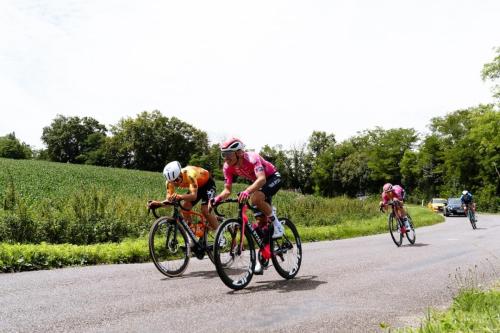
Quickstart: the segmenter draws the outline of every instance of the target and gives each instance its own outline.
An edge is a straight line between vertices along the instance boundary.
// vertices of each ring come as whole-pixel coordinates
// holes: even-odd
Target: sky
[[[227,137],[238,136],[249,148],[260,149],[263,145],[297,147],[306,142],[313,131],[324,131],[342,141],[366,129],[405,127],[425,133],[432,117],[441,117],[456,110],[493,102],[491,85],[480,80],[483,64],[493,61],[496,47],[500,47],[500,0],[401,0],[247,1],[51,0],[0,0],[0,137],[14,131],[19,140],[39,149],[44,147],[41,138],[42,132],[58,115],[96,118],[103,126],[115,125],[123,118],[134,118],[143,111],[159,110],[167,117],[176,117],[208,133],[211,143],[217,143]]]

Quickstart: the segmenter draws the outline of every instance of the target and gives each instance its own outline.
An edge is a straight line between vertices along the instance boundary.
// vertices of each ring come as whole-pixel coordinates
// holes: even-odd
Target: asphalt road
[[[397,248],[387,234],[345,240],[303,244],[304,259],[298,277],[286,282],[270,267],[263,276],[255,276],[247,288],[235,293],[222,283],[209,260],[193,260],[182,278],[165,278],[152,264],[108,265],[0,275],[0,332],[236,332],[240,331],[323,332],[380,332],[380,322],[395,326],[419,323],[419,318],[425,316],[428,307],[442,307],[448,305],[457,288],[465,284],[487,284],[491,281],[500,279],[500,215],[479,215],[478,229],[473,231],[467,220],[461,217],[445,218],[447,222],[429,227],[417,228],[417,243],[411,247],[405,238],[402,248]]]

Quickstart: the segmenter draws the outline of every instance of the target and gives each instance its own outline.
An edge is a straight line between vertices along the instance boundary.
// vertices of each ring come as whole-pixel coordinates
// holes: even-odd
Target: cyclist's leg
[[[197,199],[196,197],[196,202],[201,201],[201,212],[208,222],[210,230],[216,230],[218,226],[218,221],[214,213],[209,210],[208,207],[209,200],[215,196],[216,191],[216,187],[215,183],[211,177],[204,186],[199,189]]]
[[[251,199],[251,204],[257,207],[261,212],[267,216],[271,215],[272,213],[272,209],[271,205],[267,202],[266,201],[266,197],[264,193],[260,190],[254,192],[251,196],[250,201]]]
[[[405,219],[407,215],[406,211],[404,207],[404,203],[402,202],[400,202],[400,204],[398,208],[400,211],[400,213],[399,213],[402,219]]]
[[[396,214],[399,219],[403,220],[406,215],[403,207],[403,203],[400,201],[395,201],[395,210]]]
[[[267,216],[269,221],[273,223],[275,230],[273,234],[273,238],[280,237],[283,233],[283,228],[276,215],[272,208],[272,196],[276,194],[281,187],[281,177],[279,173],[274,174],[269,176],[264,186],[260,190],[255,193],[257,201],[260,201],[260,206],[252,199],[252,204],[254,204]],[[263,209],[259,208],[262,207]]]
[[[192,223],[192,218],[190,214],[186,213],[183,213],[185,212],[181,210],[181,215],[182,213],[185,222],[189,224]],[[182,203],[182,206],[188,210],[192,209],[193,205],[193,202],[184,200]]]
[[[254,205],[267,216],[269,217],[273,215],[272,206],[271,204],[272,196],[276,194],[281,187],[281,176],[276,172],[275,174],[271,175],[266,179],[266,183],[259,190],[252,194],[251,199],[252,206]]]

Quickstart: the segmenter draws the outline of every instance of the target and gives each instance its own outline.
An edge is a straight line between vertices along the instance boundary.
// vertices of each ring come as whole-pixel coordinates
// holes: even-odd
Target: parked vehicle
[[[448,198],[447,203],[445,206],[444,213],[445,216],[464,216],[466,215],[462,205],[461,202],[460,198]]]
[[[443,213],[444,212],[444,208],[447,201],[446,199],[442,198],[433,198],[428,204],[428,208],[435,212],[439,212]]]

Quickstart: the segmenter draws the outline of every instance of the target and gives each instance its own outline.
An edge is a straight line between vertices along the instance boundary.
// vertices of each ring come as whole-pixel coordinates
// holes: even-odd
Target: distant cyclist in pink
[[[380,203],[380,209],[383,211],[391,200],[395,205],[396,214],[403,220],[405,224],[405,228],[411,229],[406,215],[404,207],[405,191],[400,185],[393,185],[387,182],[383,187],[383,191],[381,195],[383,200]]]
[[[225,199],[230,195],[234,176],[240,176],[253,182],[253,183],[240,193],[238,198],[240,202],[250,199],[251,203],[255,206],[268,217],[268,221],[273,223],[274,229],[272,237],[277,238],[281,237],[284,233],[284,229],[273,211],[271,203],[273,195],[277,193],[281,186],[281,177],[274,165],[264,159],[258,154],[254,152],[245,152],[243,142],[236,138],[232,138],[220,144],[221,154],[224,159],[223,171],[225,180],[224,189],[214,200],[215,204]]]

